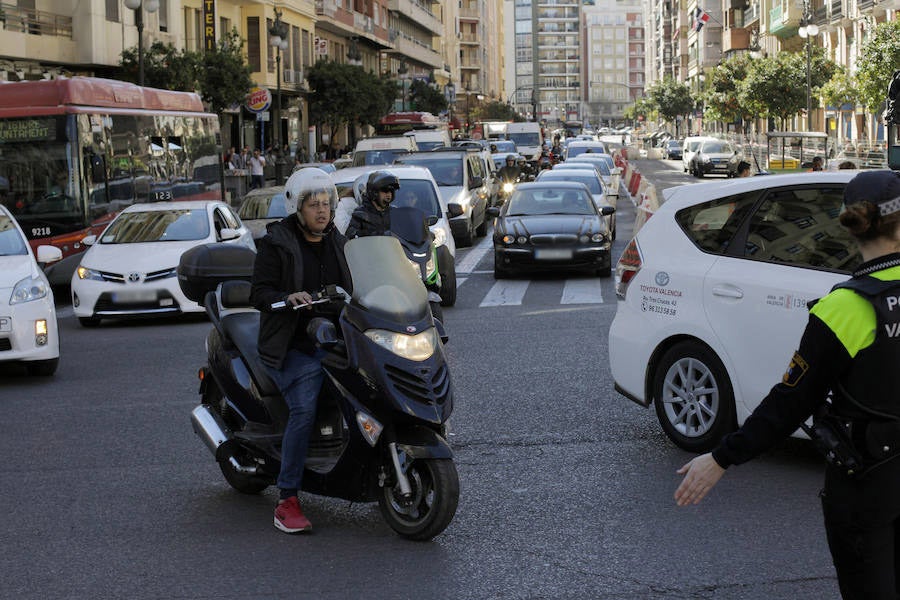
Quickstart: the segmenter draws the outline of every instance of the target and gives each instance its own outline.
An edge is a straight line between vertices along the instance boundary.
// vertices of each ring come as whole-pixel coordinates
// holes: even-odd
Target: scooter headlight
[[[363,436],[370,445],[374,447],[383,429],[383,425],[369,414],[362,412],[356,412],[356,421]]]
[[[422,361],[432,357],[437,346],[436,330],[432,327],[414,335],[408,335],[380,329],[371,329],[364,332],[367,337],[380,346],[403,358],[415,361]]]
[[[507,182],[503,184],[503,192],[509,194],[514,190],[514,186],[511,182]]]

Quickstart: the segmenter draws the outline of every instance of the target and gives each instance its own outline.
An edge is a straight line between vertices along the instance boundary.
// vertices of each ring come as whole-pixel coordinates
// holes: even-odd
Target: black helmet
[[[389,191],[393,193],[400,188],[399,180],[396,176],[387,171],[379,170],[371,173],[368,178],[366,189],[367,197],[382,211],[385,207],[379,201],[378,192],[382,192]]]
[[[506,157],[506,163],[508,164],[517,162],[516,161],[516,156],[513,154],[508,154]]]

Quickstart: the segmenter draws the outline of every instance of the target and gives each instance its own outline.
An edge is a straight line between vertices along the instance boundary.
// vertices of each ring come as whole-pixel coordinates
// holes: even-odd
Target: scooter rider
[[[507,154],[505,161],[505,166],[498,170],[497,175],[503,183],[515,183],[521,175],[521,170],[516,163],[516,156],[513,154]]]
[[[393,200],[396,192],[400,187],[398,178],[389,172],[379,170],[371,173],[367,182],[365,196],[361,205],[353,213],[345,232],[346,238],[351,239],[357,237],[373,235],[385,235],[390,229],[390,204]]]
[[[821,499],[827,537],[843,599],[896,600],[900,582],[900,376],[897,366],[900,362],[900,173],[891,171],[862,171],[846,185],[840,223],[855,237],[864,261],[849,278],[811,306],[809,322],[785,375],[738,431],[725,436],[717,448],[692,460],[677,472],[686,474],[674,497],[679,505],[698,503],[723,475],[728,465],[745,463],[802,425],[811,414],[815,416],[812,427],[803,427],[829,460]],[[824,402],[829,389],[834,394],[832,403]]]
[[[350,274],[343,250],[347,240],[333,225],[337,194],[334,184],[325,172],[315,168],[304,168],[292,174],[285,185],[287,217],[268,226],[266,235],[257,244],[250,301],[260,312],[258,351],[261,360],[282,394],[289,409],[289,416],[282,440],[282,459],[277,484],[280,490],[280,500],[275,510],[274,526],[283,532],[296,533],[309,530],[312,526],[301,510],[297,496],[301,484],[309,439],[314,425],[317,399],[324,377],[321,362],[324,354],[306,334],[306,326],[313,317],[334,316],[326,309],[309,307],[296,310],[273,311],[271,305],[284,300],[294,307],[312,302],[312,294],[329,284],[339,285],[348,291],[352,288]]]

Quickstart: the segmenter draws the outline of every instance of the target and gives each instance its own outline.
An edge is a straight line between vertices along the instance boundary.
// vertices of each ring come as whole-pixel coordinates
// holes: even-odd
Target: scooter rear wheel
[[[412,462],[406,473],[413,491],[409,497],[402,496],[397,484],[390,487],[385,486],[378,500],[381,512],[388,525],[401,536],[415,541],[427,541],[438,535],[449,525],[455,514],[459,497],[459,482],[456,467],[451,459],[417,459]]]

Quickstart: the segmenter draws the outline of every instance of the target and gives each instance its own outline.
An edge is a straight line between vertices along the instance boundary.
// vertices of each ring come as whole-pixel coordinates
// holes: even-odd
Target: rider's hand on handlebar
[[[300,292],[295,292],[289,295],[286,300],[293,306],[296,307],[303,305],[310,305],[306,308],[311,308],[312,302],[313,300],[311,295],[307,292],[303,291],[298,291]]]

